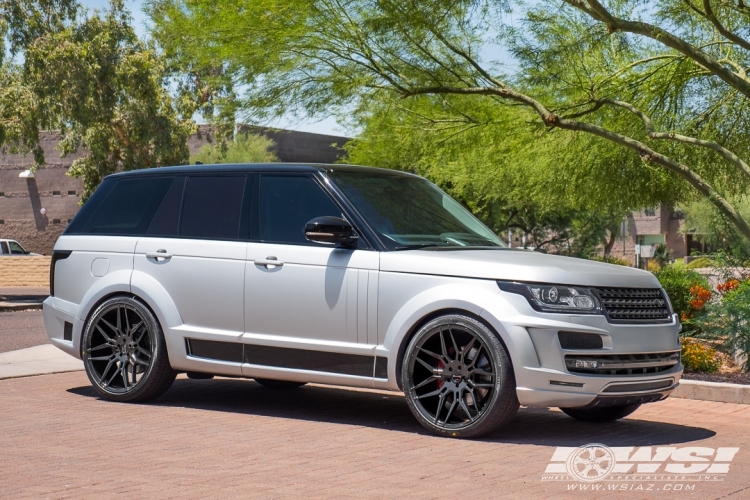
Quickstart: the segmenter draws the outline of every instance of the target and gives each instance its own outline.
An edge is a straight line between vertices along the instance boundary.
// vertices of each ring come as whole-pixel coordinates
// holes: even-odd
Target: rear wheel
[[[452,314],[436,318],[420,328],[407,347],[402,368],[402,384],[409,407],[416,418],[425,428],[439,435],[462,438],[473,438],[482,436],[510,421],[517,411],[519,405],[516,394],[516,385],[509,358],[504,347],[495,334],[480,322],[467,316]]]
[[[141,402],[156,398],[165,392],[172,384],[177,374],[170,366],[163,334],[157,320],[149,309],[139,301],[131,297],[118,296],[107,300],[95,310],[84,331],[82,342],[82,357],[88,378],[101,397],[112,401],[129,402]]]
[[[253,379],[261,385],[267,388],[274,389],[294,389],[305,385],[305,382],[299,382],[276,380],[272,379],[258,378]]]
[[[570,416],[579,420],[590,422],[609,422],[621,419],[633,413],[640,407],[640,402],[635,404],[617,405],[599,408],[560,408],[560,410]]]

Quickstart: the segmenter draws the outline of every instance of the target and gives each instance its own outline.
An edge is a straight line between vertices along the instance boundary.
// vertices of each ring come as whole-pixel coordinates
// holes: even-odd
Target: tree
[[[191,162],[200,162],[205,164],[222,163],[262,163],[279,161],[272,149],[275,143],[263,135],[240,132],[236,134],[234,141],[222,144],[207,144],[202,147],[199,152],[191,157]]]
[[[348,162],[375,165],[414,172],[431,179],[466,206],[494,231],[504,236],[509,229],[517,236],[524,235],[526,246],[545,251],[587,257],[602,247],[608,254],[618,235],[623,216],[634,207],[647,206],[666,200],[673,194],[674,180],[648,169],[644,169],[620,150],[608,151],[603,141],[584,136],[565,137],[548,133],[544,130],[516,125],[531,117],[524,109],[494,106],[462,96],[421,97],[409,100],[382,100],[372,102],[355,123],[362,131],[356,139],[347,143]],[[623,189],[601,189],[600,177],[605,177]]]
[[[39,144],[39,130],[57,130],[64,134],[59,146],[62,157],[82,150],[84,154],[73,162],[68,174],[84,179],[84,201],[104,177],[116,171],[186,163],[188,159],[187,139],[194,129],[192,117],[197,101],[185,95],[175,98],[169,93],[166,67],[157,52],[138,39],[131,25],[131,20],[120,0],[114,0],[107,12],[80,15],[80,5],[68,0],[6,0],[0,4],[0,16],[4,21],[6,42],[13,60],[5,62],[0,70],[0,149],[4,152],[33,153],[36,167],[46,162]]]
[[[402,98],[459,95],[501,106],[523,106],[552,133],[593,135],[638,155],[645,168],[657,168],[683,181],[688,196],[707,198],[744,238],[750,239],[750,225],[731,202],[731,195],[746,191],[750,183],[747,99],[750,95],[750,80],[745,71],[750,65],[750,9],[744,3],[713,0],[658,0],[651,2],[580,0],[549,1],[522,8],[523,30],[504,22],[507,3],[488,0],[427,0],[420,2],[349,0],[262,0],[238,4],[224,0],[153,0],[149,8],[155,23],[155,36],[162,42],[201,50],[203,58],[224,61],[247,90],[243,97],[243,107],[261,117],[301,108],[310,114],[337,110],[343,114],[384,93]],[[516,57],[520,70],[512,75],[502,73],[500,61],[487,57],[487,42],[499,42]]]

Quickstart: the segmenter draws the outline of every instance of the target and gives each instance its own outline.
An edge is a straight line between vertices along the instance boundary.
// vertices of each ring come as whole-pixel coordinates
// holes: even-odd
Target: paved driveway
[[[623,422],[603,425],[584,424],[555,411],[522,409],[510,426],[481,441],[462,441],[428,436],[411,416],[400,394],[310,386],[288,392],[267,390],[251,381],[227,379],[196,381],[180,377],[170,391],[156,402],[148,405],[115,404],[99,400],[82,372],[0,380],[0,498],[108,498],[112,496],[135,498],[408,498],[443,499],[601,497],[603,493],[581,492],[578,487],[593,486],[582,482],[541,480],[557,447],[574,447],[593,442],[636,450],[691,446],[698,447],[698,459],[706,448],[739,447],[726,475],[714,475],[714,480],[677,479],[597,484],[621,489],[604,495],[625,498],[663,497],[746,498],[750,497],[750,406],[676,399],[645,406]]]
[[[44,325],[43,314],[41,310],[35,310],[33,311],[5,312],[0,312],[0,353],[39,345],[49,343]]]

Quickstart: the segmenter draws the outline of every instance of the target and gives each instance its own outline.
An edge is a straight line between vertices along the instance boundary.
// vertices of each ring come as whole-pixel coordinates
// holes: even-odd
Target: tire
[[[107,300],[99,306],[91,316],[84,330],[82,341],[82,357],[86,373],[94,388],[103,399],[120,402],[143,402],[157,398],[170,388],[177,374],[170,366],[163,333],[157,320],[151,311],[141,302],[134,297],[118,296]]]
[[[284,390],[295,389],[307,384],[304,382],[298,382],[277,380],[261,378],[255,378],[254,380],[258,383],[264,387],[271,389]]]
[[[641,406],[639,402],[634,404],[609,406],[600,408],[560,408],[561,411],[574,418],[582,421],[593,422],[609,422],[621,419],[633,413]]]
[[[470,317],[458,314],[450,314],[433,319],[419,329],[409,343],[403,359],[401,379],[408,406],[416,418],[426,429],[440,436],[462,438],[476,438],[487,434],[509,422],[516,413],[519,407],[513,370],[505,348],[496,335],[482,323]]]

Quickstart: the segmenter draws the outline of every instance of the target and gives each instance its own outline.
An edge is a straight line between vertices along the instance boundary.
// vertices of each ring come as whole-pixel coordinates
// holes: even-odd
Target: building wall
[[[51,253],[56,240],[79,209],[80,196],[83,190],[82,179],[66,176],[70,163],[84,153],[60,159],[55,147],[61,138],[58,133],[48,132],[41,135],[41,144],[48,164],[36,171],[34,178],[19,178],[19,174],[33,165],[32,158],[18,155],[0,156],[0,228],[0,238],[17,239],[26,250],[47,255]],[[275,141],[275,153],[281,162],[333,163],[345,153],[339,148],[349,139],[341,137],[293,131],[264,129],[257,127],[247,127],[251,132],[264,134]],[[209,126],[200,126],[198,132],[189,138],[188,146],[192,154],[208,142],[213,140],[213,129]],[[46,208],[46,215],[41,214],[41,208]]]

